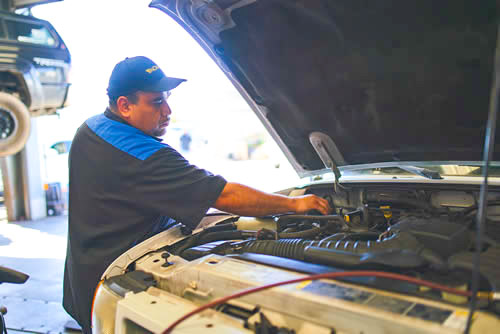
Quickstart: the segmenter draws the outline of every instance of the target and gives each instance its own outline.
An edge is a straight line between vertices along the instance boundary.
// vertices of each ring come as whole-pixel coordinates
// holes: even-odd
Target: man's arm
[[[332,212],[328,202],[324,199],[314,195],[307,195],[295,197],[290,197],[282,195],[263,192],[241,184],[228,182],[214,205],[217,209],[239,215],[246,216],[256,216],[256,217],[288,212],[303,213],[313,210],[317,210],[323,214],[327,214]]]

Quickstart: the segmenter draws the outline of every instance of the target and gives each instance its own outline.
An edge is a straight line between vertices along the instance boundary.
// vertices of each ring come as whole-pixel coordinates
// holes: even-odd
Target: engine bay
[[[218,222],[165,249],[169,253],[190,261],[212,254],[228,256],[310,274],[339,270],[380,270],[398,273],[426,280],[465,291],[469,290],[475,249],[475,220],[479,198],[478,188],[474,186],[461,187],[436,185],[407,186],[397,184],[392,186],[358,185],[335,192],[326,185],[286,191],[282,193],[289,195],[315,194],[327,199],[335,211],[325,216],[316,214],[298,215],[293,214],[258,218],[239,217],[220,213],[210,213],[208,218],[218,217]],[[497,262],[500,257],[500,193],[490,191],[484,239],[480,262],[480,291],[500,292],[500,267]],[[377,278],[370,279],[346,278],[345,281],[354,281],[368,286],[427,298],[457,305],[467,305],[468,298],[408,284],[395,284],[389,280]],[[500,305],[492,301],[481,300],[478,307],[500,315]]]

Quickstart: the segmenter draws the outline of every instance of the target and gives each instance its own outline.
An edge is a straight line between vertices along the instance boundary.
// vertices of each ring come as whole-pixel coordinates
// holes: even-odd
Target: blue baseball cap
[[[161,69],[149,58],[142,56],[138,56],[125,59],[119,62],[114,68],[110,77],[107,93],[110,99],[115,99],[121,96],[125,96],[133,93],[137,91],[156,92],[170,91],[186,80],[178,78],[167,77]]]

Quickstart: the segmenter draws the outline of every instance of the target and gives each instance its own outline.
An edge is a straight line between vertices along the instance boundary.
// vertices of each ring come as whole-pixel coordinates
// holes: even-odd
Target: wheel
[[[24,146],[29,138],[30,128],[30,115],[27,108],[19,99],[12,95],[0,91],[0,157],[2,157],[14,154],[20,151]]]

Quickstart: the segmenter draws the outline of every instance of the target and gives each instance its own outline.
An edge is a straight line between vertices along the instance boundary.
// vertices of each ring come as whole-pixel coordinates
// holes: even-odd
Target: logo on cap
[[[146,73],[147,72],[150,74],[155,71],[159,69],[159,67],[155,65],[156,66],[152,66],[151,68],[146,69]]]

